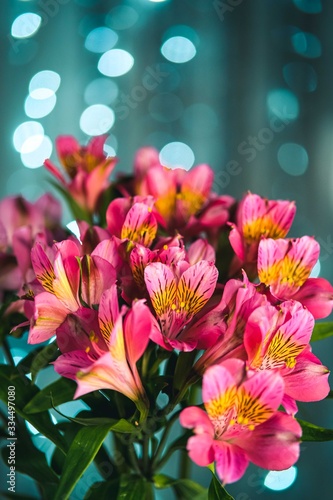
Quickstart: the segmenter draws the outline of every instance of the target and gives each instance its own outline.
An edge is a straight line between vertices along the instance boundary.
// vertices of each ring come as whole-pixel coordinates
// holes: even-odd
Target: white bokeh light
[[[288,469],[280,471],[270,471],[267,475],[265,479],[264,484],[268,489],[275,491],[281,491],[286,489],[293,484],[295,480],[297,475],[297,468],[293,466]]]
[[[113,125],[115,120],[115,116],[114,111],[110,108],[104,105],[100,104],[96,104],[89,107],[84,110],[81,116],[80,121],[80,127],[82,131],[91,136],[96,136],[105,133],[110,130]]]
[[[16,129],[13,136],[13,142],[15,149],[19,152],[24,154],[32,152],[37,149],[42,142],[44,137],[44,131],[43,127],[39,122],[33,121],[27,121],[19,125]]]
[[[104,53],[99,60],[98,65],[98,70],[103,74],[110,77],[117,77],[126,74],[132,67],[134,63],[134,59],[132,55],[128,52],[124,50],[120,49],[113,49]]]
[[[53,147],[51,139],[45,135],[42,141],[36,149],[30,152],[26,153],[21,152],[21,160],[25,167],[33,169],[41,167],[46,159],[50,157],[52,153]]]
[[[81,242],[80,235],[80,230],[78,224],[76,220],[74,220],[65,225],[72,233],[73,234],[75,235],[77,239]]]
[[[44,70],[35,74],[32,78],[29,84],[29,93],[33,99],[46,99],[55,93],[58,89],[60,85],[61,79],[59,74],[53,71],[48,70]]]
[[[29,94],[25,101],[24,108],[25,112],[28,117],[36,119],[44,117],[51,113],[55,106],[56,102],[56,96],[57,95],[53,94],[49,97],[45,99],[35,99]]]
[[[309,277],[311,278],[315,278],[319,277],[321,269],[321,267],[320,260],[318,260],[314,266],[311,272]]]
[[[161,50],[162,55],[168,60],[175,63],[184,63],[190,61],[196,54],[196,49],[194,45],[191,40],[182,36],[175,36],[170,38],[162,45]]]
[[[31,36],[36,33],[39,28],[41,24],[42,19],[40,15],[33,13],[29,12],[20,15],[13,21],[11,29],[11,35],[15,38],[26,38]]]
[[[186,170],[190,169],[194,163],[195,158],[194,154],[192,150],[187,144],[180,142],[172,142],[165,145],[161,150],[159,156],[160,161],[162,165],[171,168],[182,168]]]
[[[114,31],[109,28],[105,27],[99,27],[92,30],[87,36],[85,42],[85,48],[90,51],[96,53],[102,53],[108,51],[114,47],[118,40],[118,35]]]

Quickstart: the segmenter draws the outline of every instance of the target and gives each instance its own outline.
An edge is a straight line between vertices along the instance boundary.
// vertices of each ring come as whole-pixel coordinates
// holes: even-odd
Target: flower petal
[[[241,438],[234,440],[245,452],[250,461],[259,466],[271,470],[283,470],[288,468],[296,462],[299,456],[300,446],[300,441],[302,433],[301,428],[297,421],[291,416],[278,412],[268,420],[262,424],[256,427],[254,431],[248,433]]]
[[[186,317],[191,317],[201,310],[213,293],[214,292],[218,276],[218,270],[212,262],[200,261],[198,263],[188,268],[182,275],[179,281],[176,296],[177,301],[181,309],[186,312]]]
[[[116,285],[112,285],[111,287],[102,294],[100,301],[98,317],[100,330],[103,337],[107,343],[109,343],[112,332],[117,319],[119,315],[119,310],[117,289]]]
[[[223,484],[229,484],[238,481],[244,474],[249,462],[245,452],[240,447],[221,441],[214,441],[214,450],[216,465],[216,472]]]

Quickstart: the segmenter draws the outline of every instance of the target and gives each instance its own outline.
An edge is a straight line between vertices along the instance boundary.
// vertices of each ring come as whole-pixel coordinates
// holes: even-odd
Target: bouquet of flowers
[[[6,444],[1,453],[8,466],[6,499],[15,493],[15,472],[27,474],[37,482],[41,498],[68,499],[85,471],[94,464],[98,471],[80,498],[153,499],[155,490],[170,488],[176,498],[231,499],[224,486],[240,480],[250,462],[270,470],[285,470],[298,460],[301,441],[332,439],[333,431],[297,419],[297,402],[317,401],[330,396],[328,380],[329,371],[312,352],[310,342],[333,334],[333,324],[314,321],[329,316],[333,306],[333,286],[323,278],[310,277],[319,256],[319,245],[313,237],[287,238],[296,210],[294,202],[268,199],[248,192],[241,201],[213,192],[214,174],[206,163],[187,171],[181,168],[169,169],[160,164],[158,152],[149,146],[136,152],[133,175],[120,175],[111,183],[109,179],[117,160],[104,154],[105,135],[96,137],[83,147],[70,135],[57,138],[57,149],[64,174],[48,159],[44,164],[58,181],[58,187],[74,212],[79,232],[76,236],[61,226],[61,204],[48,193],[32,204],[17,195],[0,201],[0,245],[1,340],[7,362],[0,366],[0,395],[9,412],[1,411]],[[76,415],[64,415],[62,421],[53,421],[50,412],[72,399],[80,399],[86,407]],[[18,364],[13,360],[8,343],[9,334],[35,346]],[[211,471],[211,482],[208,490],[186,476],[190,461]],[[50,460],[33,444],[26,421],[55,445]],[[37,375],[52,363],[59,377],[51,384],[41,389],[35,384]],[[178,453],[182,469],[176,478],[165,473],[163,468]],[[177,420],[182,430],[174,431]]]

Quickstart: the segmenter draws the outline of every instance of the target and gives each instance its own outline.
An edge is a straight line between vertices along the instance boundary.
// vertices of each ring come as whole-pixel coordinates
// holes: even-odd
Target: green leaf
[[[208,500],[234,500],[232,496],[229,494],[227,492],[222,486],[220,482],[215,475],[214,473],[209,487],[208,494]]]
[[[199,484],[191,480],[187,479],[181,479],[177,480],[168,476],[164,474],[158,474],[153,477],[154,484],[157,489],[163,489],[167,488],[172,487],[175,493],[177,498],[181,500],[207,500],[207,489],[203,487]]]
[[[172,486],[175,492],[177,499],[182,500],[207,500],[207,489],[203,488],[200,484],[188,479],[182,479],[175,482]]]
[[[118,495],[120,483],[120,477],[111,481],[94,483],[90,488],[86,494],[85,499],[88,500],[98,499],[100,500],[104,499],[111,500],[118,500]]]
[[[108,425],[110,430],[115,432],[126,433],[132,433],[137,432],[137,428],[125,419],[116,420],[116,419],[107,418],[99,417],[93,418],[71,418],[71,420],[82,425],[87,426],[95,426]]]
[[[327,338],[333,336],[333,322],[323,322],[321,323],[317,323],[315,324],[311,338],[311,341],[315,341]]]
[[[12,443],[15,448],[15,470],[27,475],[42,484],[51,483],[57,484],[59,480],[58,477],[52,469],[48,465],[44,454],[36,448],[31,439],[28,431],[23,426],[17,427],[17,441],[6,440],[6,446],[1,451],[3,459],[8,464],[9,451],[8,444]]]
[[[127,474],[123,474],[121,478],[120,488],[117,500],[154,500],[154,495],[152,485],[152,483],[147,482],[145,478],[133,475]]]
[[[60,378],[48,386],[39,391],[26,405],[23,410],[27,413],[32,414],[41,412],[50,409],[54,407],[73,400],[74,394],[77,386],[75,382],[69,379],[64,378]]]
[[[7,404],[8,388],[10,386],[15,386],[15,409],[16,413],[26,420],[38,430],[42,434],[49,439],[65,453],[67,449],[67,444],[52,422],[48,412],[42,412],[35,415],[31,415],[25,412],[23,409],[28,402],[30,400],[39,392],[38,388],[32,384],[28,378],[18,372],[17,368],[7,365],[0,365],[0,399]]]
[[[99,426],[84,427],[77,433],[69,449],[65,462],[58,490],[54,500],[63,500],[64,498],[68,498],[77,483],[80,479],[82,475],[94,459],[97,453],[108,433],[110,429],[109,425]]]
[[[49,365],[49,363],[55,360],[57,356],[58,352],[58,347],[55,340],[53,343],[47,345],[40,350],[35,356],[31,364],[31,371],[32,381],[35,382],[37,375],[41,369]]]
[[[329,441],[333,440],[333,430],[320,427],[305,421],[297,419],[302,428],[302,436],[301,441],[314,441],[318,442]]]

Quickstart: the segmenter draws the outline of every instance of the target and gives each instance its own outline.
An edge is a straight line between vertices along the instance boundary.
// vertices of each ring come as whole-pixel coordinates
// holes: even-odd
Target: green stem
[[[137,474],[142,475],[142,472],[139,466],[138,459],[136,452],[135,453],[134,443],[130,443],[128,450],[128,452],[131,464],[133,468],[133,469]]]
[[[166,443],[170,433],[173,424],[178,418],[181,411],[180,409],[179,411],[175,412],[172,416],[167,423],[166,427],[160,441],[155,455],[152,463],[152,467],[154,470],[154,467],[158,461],[163,452]]]
[[[143,468],[143,472],[147,478],[150,474],[150,470],[149,443],[149,436],[146,434],[144,434],[142,444],[142,454]]]
[[[8,344],[7,339],[4,339],[3,344],[3,346],[5,357],[9,365],[14,366],[15,366],[15,363],[13,358]]]
[[[182,478],[188,479],[189,477],[191,467],[191,463],[189,459],[187,450],[183,450],[181,453],[180,463],[179,470],[179,477]]]

